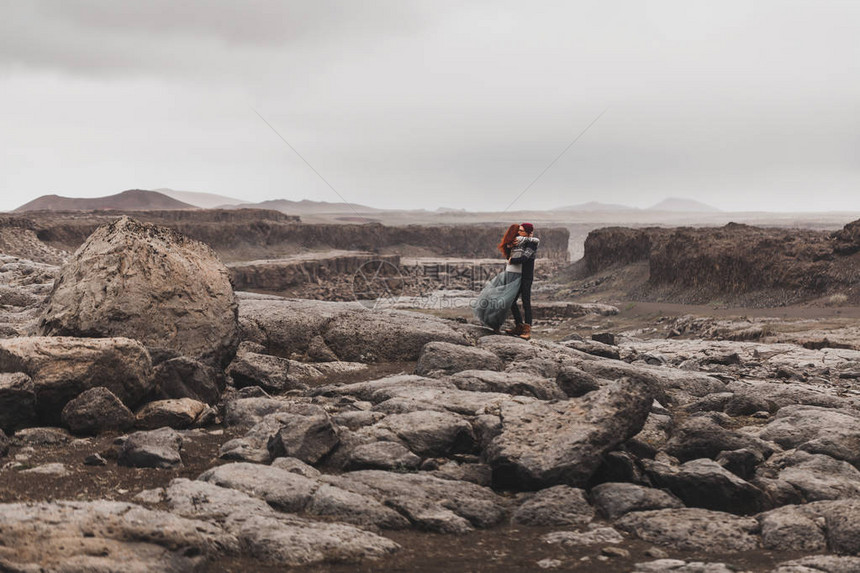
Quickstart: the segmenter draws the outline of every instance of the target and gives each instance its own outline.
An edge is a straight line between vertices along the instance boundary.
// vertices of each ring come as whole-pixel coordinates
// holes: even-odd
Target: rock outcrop
[[[225,367],[232,358],[238,345],[238,308],[226,268],[209,247],[166,228],[140,223],[125,216],[96,230],[62,269],[40,323],[41,333],[46,335],[100,337],[123,336],[141,341],[157,356],[173,357],[182,355]]]

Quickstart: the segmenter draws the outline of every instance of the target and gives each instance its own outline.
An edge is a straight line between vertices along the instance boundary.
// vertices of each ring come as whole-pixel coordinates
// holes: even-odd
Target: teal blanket
[[[475,317],[484,325],[497,331],[504,323],[512,304],[520,290],[521,278],[521,273],[515,273],[504,271],[487,283],[476,300],[473,308]]]

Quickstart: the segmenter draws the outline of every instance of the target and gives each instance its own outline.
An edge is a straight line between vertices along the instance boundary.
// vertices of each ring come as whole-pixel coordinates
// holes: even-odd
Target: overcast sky
[[[0,210],[12,209],[42,194],[95,197],[133,188],[162,188],[216,193],[251,201],[283,199],[341,200],[255,113],[256,109],[347,201],[380,207],[503,210],[605,109],[606,113],[514,204],[516,209],[542,209],[594,201],[645,207],[671,196],[697,199],[725,210],[860,210],[860,2],[819,0],[667,1],[388,1],[149,0],[145,2],[0,0]]]

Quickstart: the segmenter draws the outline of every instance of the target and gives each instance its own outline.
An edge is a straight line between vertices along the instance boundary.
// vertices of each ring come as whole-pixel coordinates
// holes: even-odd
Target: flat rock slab
[[[556,403],[536,402],[523,404],[512,401],[503,404],[501,410],[502,429],[500,434],[493,439],[485,451],[487,463],[493,467],[493,481],[497,486],[514,489],[539,489],[554,485],[563,484],[583,488],[602,462],[603,455],[641,430],[650,411],[654,396],[650,386],[627,378],[599,390],[592,392],[581,398]]]
[[[338,476],[322,476],[322,480],[340,488],[372,498],[404,515],[415,528],[443,533],[463,533],[476,528],[488,528],[501,523],[506,516],[505,501],[490,489],[472,483],[442,479],[422,473],[414,474],[405,474],[374,470],[367,470],[346,473]]]
[[[167,503],[172,512],[193,519],[218,520],[226,531],[237,538],[243,550],[243,554],[274,566],[295,566],[326,562],[352,562],[383,557],[398,550],[400,545],[383,537],[351,525],[313,521],[290,514],[279,513],[262,500],[236,490],[201,481],[175,479],[166,490],[150,492],[145,496],[152,503]]]
[[[487,370],[466,370],[455,373],[448,378],[459,390],[479,392],[489,392],[528,396],[543,400],[566,399],[568,396],[553,379],[540,378],[530,374],[514,372],[499,372]],[[589,390],[597,389],[597,384]]]
[[[758,531],[760,526],[755,518],[741,517],[726,513],[695,508],[682,508],[645,511],[628,513],[614,523],[617,528],[630,532],[642,540],[684,551],[702,551],[710,553],[732,553],[757,549],[759,545]]]
[[[215,525],[198,520],[182,518],[167,512],[151,510],[132,504],[108,501],[0,504],[0,565],[11,570],[92,571],[159,571],[180,573],[196,569],[220,555],[239,552],[240,547],[237,538]]]
[[[0,340],[0,372],[24,372],[33,379],[37,413],[44,422],[55,423],[59,421],[61,412],[66,403],[88,389],[101,386],[108,389],[132,409],[153,389],[152,367],[149,354],[140,342],[126,338],[25,337]]]
[[[317,337],[321,337],[327,347],[341,360],[366,363],[384,361],[416,361],[427,342],[439,341],[466,345],[473,340],[466,333],[454,328],[453,323],[423,314],[402,311],[370,310],[357,303],[280,299],[276,300],[242,300],[240,307],[240,320],[243,340],[249,340],[263,345],[268,353],[288,358],[294,354],[306,354]]]
[[[771,573],[860,573],[860,558],[849,556],[819,555],[814,555],[784,562],[779,564]]]

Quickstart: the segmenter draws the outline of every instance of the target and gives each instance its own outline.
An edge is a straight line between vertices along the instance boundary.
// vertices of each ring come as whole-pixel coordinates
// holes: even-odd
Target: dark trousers
[[[532,324],[531,291],[533,277],[533,273],[523,273],[519,292],[513,301],[511,306],[511,310],[516,324],[522,324],[523,322],[530,325]],[[524,320],[520,313],[517,303],[517,298],[522,298],[522,303],[524,315]]]

